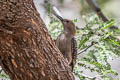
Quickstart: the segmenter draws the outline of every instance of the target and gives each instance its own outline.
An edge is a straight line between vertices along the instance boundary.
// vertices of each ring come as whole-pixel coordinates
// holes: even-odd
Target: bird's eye
[[[70,21],[67,20],[66,22],[68,23]]]

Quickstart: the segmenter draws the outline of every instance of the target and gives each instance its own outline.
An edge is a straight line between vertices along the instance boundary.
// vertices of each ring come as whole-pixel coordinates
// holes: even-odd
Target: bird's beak
[[[55,15],[59,20],[63,22],[64,19],[60,16],[56,14]]]
[[[64,19],[62,17],[58,9],[54,6],[52,7],[53,13],[57,18],[63,22]]]

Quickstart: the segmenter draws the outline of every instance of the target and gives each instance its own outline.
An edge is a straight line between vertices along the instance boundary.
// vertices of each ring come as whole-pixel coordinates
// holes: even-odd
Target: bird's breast
[[[63,41],[66,39],[65,35],[63,33],[60,37],[60,40]]]

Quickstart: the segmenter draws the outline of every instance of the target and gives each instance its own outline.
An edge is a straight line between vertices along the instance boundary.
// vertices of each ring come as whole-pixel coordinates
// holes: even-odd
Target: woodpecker
[[[77,45],[76,41],[74,37],[76,32],[76,27],[74,23],[73,24],[72,20],[64,19],[60,16],[56,14],[54,15],[61,21],[63,25],[63,29],[62,33],[58,36],[56,41],[56,45],[59,49],[63,55],[65,59],[67,59],[69,65],[71,66],[73,72],[73,70],[74,66],[76,62],[77,52]]]

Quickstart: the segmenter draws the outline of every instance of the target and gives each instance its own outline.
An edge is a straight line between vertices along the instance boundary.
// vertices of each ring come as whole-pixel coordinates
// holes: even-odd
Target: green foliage
[[[108,62],[109,59],[112,59],[116,57],[119,57],[120,49],[120,41],[114,36],[119,34],[119,30],[110,30],[109,27],[113,26],[115,22],[114,20],[109,21],[105,23],[102,23],[98,18],[93,16],[91,20],[90,18],[88,21],[89,22],[82,30],[78,31],[82,33],[77,33],[78,37],[77,36],[78,42],[78,47],[80,51],[83,49],[84,49],[90,45],[87,44],[93,44],[93,46],[92,46],[86,51],[85,52],[86,56],[82,58],[78,58],[77,64],[76,67],[83,67],[90,70],[92,73],[93,71],[98,73],[99,74],[101,79],[104,80],[108,80],[112,79],[108,76],[109,74],[118,75],[118,73],[113,70],[112,70],[111,66]],[[75,74],[80,75],[82,74],[79,70],[75,68]],[[91,78],[90,80],[92,79],[92,80],[98,77],[93,77],[95,78]],[[94,45],[93,43],[94,41]],[[82,36],[79,36],[80,35]]]
[[[49,29],[48,30],[51,35],[51,36],[55,41],[57,37],[61,32],[62,28],[63,28],[61,23],[57,20],[55,20],[55,19],[51,17],[52,20],[51,21],[49,25]]]
[[[8,74],[7,76],[3,70],[0,75],[0,80],[5,80],[3,79],[7,80],[5,79],[9,80]]]
[[[109,65],[108,60],[116,58],[120,56],[120,41],[115,37],[118,35],[120,35],[120,30],[110,30],[109,28],[114,25],[115,21],[113,20],[111,20],[105,23],[101,22],[96,15],[95,15],[91,17],[87,16],[84,17],[86,22],[87,22],[87,25],[83,28],[79,30],[77,30],[76,34],[76,38],[78,46],[78,54],[77,63],[74,69],[74,73],[81,79],[79,80],[84,80],[86,79],[91,80],[95,80],[99,78],[101,80],[114,80],[108,75],[111,74],[117,76],[118,74],[117,72],[112,69],[110,63]],[[53,20],[55,21],[51,22],[49,26],[50,28],[48,29],[53,39],[57,39],[56,38],[60,33],[62,29],[62,25],[61,24],[58,20]],[[95,72],[100,76],[91,77],[84,75],[84,71],[81,70],[81,68],[87,69],[91,71],[91,72]],[[74,22],[78,21],[76,19],[72,21],[76,21]],[[80,56],[82,55],[83,57]],[[84,53],[84,57],[83,55]]]

